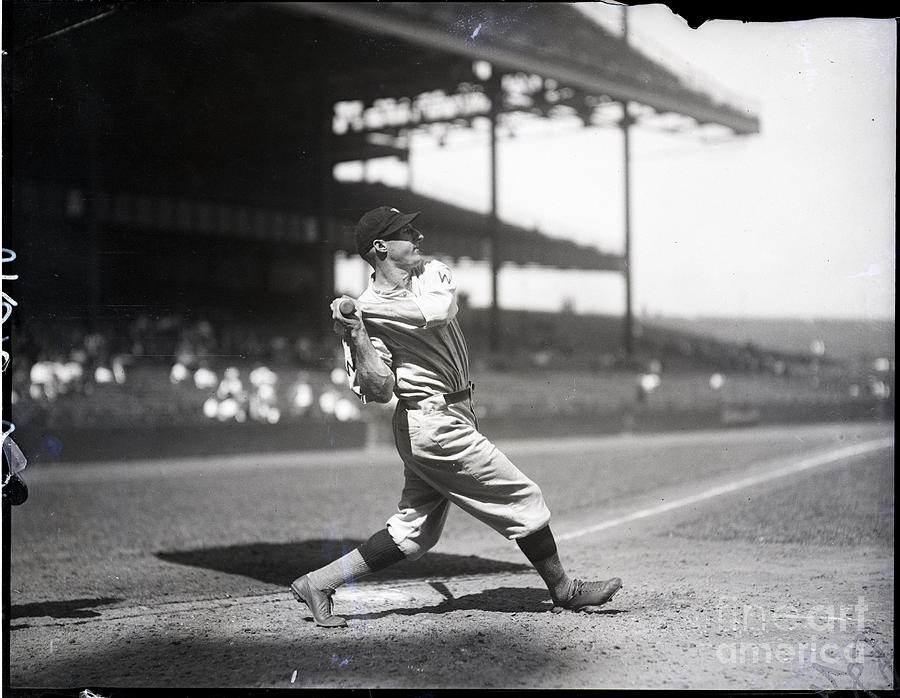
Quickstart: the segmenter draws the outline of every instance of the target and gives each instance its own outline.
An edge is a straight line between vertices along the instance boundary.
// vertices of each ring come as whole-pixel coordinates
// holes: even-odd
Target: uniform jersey
[[[396,379],[394,393],[399,399],[417,401],[434,395],[453,392],[469,387],[468,349],[456,317],[457,311],[456,286],[448,266],[437,260],[432,260],[421,265],[413,271],[408,288],[388,291],[377,291],[372,282],[359,298],[362,302],[388,304],[393,301],[411,299],[417,304],[425,319],[425,324],[415,325],[407,321],[365,316],[364,321],[367,332],[378,354],[392,370]],[[353,391],[365,402],[365,397],[361,392],[349,346],[345,340],[344,347],[347,369]]]

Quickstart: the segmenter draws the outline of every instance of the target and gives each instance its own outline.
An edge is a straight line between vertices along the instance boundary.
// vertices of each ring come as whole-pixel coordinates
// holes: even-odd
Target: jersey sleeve
[[[365,404],[367,400],[359,384],[356,368],[352,353],[349,344],[344,340],[342,340],[345,362],[345,369],[348,376],[349,384],[351,391]],[[392,355],[382,340],[377,337],[370,337],[372,343],[378,354],[388,367],[392,367]]]
[[[424,267],[422,277],[422,294],[413,298],[425,319],[427,328],[443,326],[454,319],[458,311],[456,295],[457,288],[450,268],[445,264],[437,260],[433,260]]]

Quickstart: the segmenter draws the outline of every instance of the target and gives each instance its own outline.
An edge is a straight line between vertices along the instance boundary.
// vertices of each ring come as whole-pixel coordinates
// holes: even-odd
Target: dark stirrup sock
[[[521,538],[517,538],[516,542],[528,560],[533,564],[537,561],[545,559],[557,553],[557,546],[549,525],[547,525],[539,530]]]
[[[335,589],[345,583],[353,581],[373,572],[379,571],[405,558],[404,553],[397,547],[386,528],[373,535],[360,546],[342,557],[308,574],[311,584],[318,589]]]
[[[568,599],[572,592],[573,583],[567,574],[559,558],[554,537],[548,525],[538,531],[516,540],[517,544],[542,578],[555,601]]]
[[[374,534],[358,548],[360,554],[368,566],[371,572],[376,572],[404,559],[406,556],[393,540],[387,528],[380,530]]]

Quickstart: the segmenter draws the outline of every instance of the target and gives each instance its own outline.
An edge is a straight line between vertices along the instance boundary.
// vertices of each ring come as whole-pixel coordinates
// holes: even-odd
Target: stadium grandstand
[[[369,439],[379,420],[365,420],[342,383],[340,353],[324,309],[333,296],[335,255],[352,251],[350,227],[361,213],[389,197],[397,206],[431,211],[433,252],[453,258],[474,255],[490,263],[494,279],[490,309],[467,309],[462,320],[471,343],[484,352],[479,400],[486,419],[520,415],[539,402],[561,414],[587,414],[583,429],[639,427],[641,414],[676,413],[701,405],[720,421],[724,404],[737,421],[759,419],[764,402],[798,402],[823,410],[879,411],[892,390],[893,355],[885,372],[868,362],[856,375],[816,353],[753,347],[633,322],[629,299],[621,318],[594,317],[575,338],[558,315],[503,310],[495,282],[502,263],[622,274],[630,289],[627,217],[623,255],[511,225],[496,215],[496,167],[491,166],[491,209],[486,215],[382,185],[337,181],[332,174],[337,163],[391,156],[408,159],[410,135],[489,125],[491,160],[495,165],[497,131],[528,121],[578,117],[585,127],[621,129],[626,167],[629,128],[723,129],[738,138],[759,132],[758,114],[648,58],[621,36],[591,22],[568,3],[12,3],[3,16],[7,59],[4,179],[4,246],[17,254],[16,310],[10,321],[12,410],[19,442],[38,458],[118,456],[130,449],[150,455],[169,444],[228,449],[228,439],[160,438],[158,430],[241,424],[271,449],[334,444],[335,429],[357,425],[343,446]],[[548,373],[550,356],[566,358],[566,375]],[[240,431],[234,443],[249,444],[249,431]]]

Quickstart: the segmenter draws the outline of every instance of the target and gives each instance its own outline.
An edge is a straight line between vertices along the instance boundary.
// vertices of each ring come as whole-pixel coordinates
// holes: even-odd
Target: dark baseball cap
[[[365,256],[372,247],[374,241],[399,230],[416,218],[420,212],[405,214],[395,208],[387,206],[381,206],[364,214],[356,225],[354,230],[357,249],[360,256]]]

